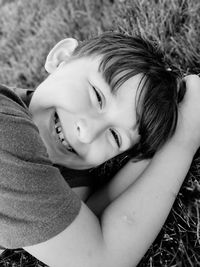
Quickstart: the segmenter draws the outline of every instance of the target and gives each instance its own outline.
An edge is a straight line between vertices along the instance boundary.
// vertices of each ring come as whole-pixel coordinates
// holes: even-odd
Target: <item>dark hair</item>
[[[141,137],[139,142],[126,152],[126,155],[138,160],[152,157],[154,154],[174,132],[177,124],[178,89],[180,81],[180,77],[177,71],[173,71],[167,68],[166,60],[163,53],[156,42],[139,36],[130,36],[119,33],[111,32],[106,32],[101,35],[80,43],[73,53],[73,57],[94,56],[101,56],[101,62],[99,68],[103,75],[106,81],[110,85],[111,90],[115,90],[128,79],[138,74],[143,74],[143,85],[138,98],[137,107],[137,120],[139,133]]]

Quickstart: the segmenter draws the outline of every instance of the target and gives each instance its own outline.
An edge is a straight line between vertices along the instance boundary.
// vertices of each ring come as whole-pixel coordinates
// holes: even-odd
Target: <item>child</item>
[[[165,219],[174,201],[174,196],[179,190],[200,140],[200,121],[197,115],[199,111],[199,78],[193,75],[185,80],[188,91],[185,96],[177,129],[170,141],[160,149],[161,146],[175,130],[177,118],[177,76],[166,69],[156,61],[153,46],[141,40],[113,34],[100,37],[104,47],[98,46],[98,38],[91,43],[76,48],[77,44],[73,39],[63,41],[52,50],[47,59],[46,68],[51,74],[36,90],[32,97],[28,111],[22,101],[5,87],[1,87],[0,109],[1,131],[0,135],[1,171],[0,197],[1,203],[0,236],[1,246],[10,248],[23,247],[36,257],[51,266],[135,266],[157,234]],[[57,169],[53,166],[49,159],[56,164],[79,169],[94,167],[109,159],[127,151],[132,155],[132,148],[136,145],[136,156],[140,159],[151,156],[160,148],[148,167],[134,183],[129,185],[127,189],[104,210],[99,220],[71,190]],[[123,174],[116,176],[125,179],[132,174],[134,165],[130,163],[123,170]],[[153,104],[151,97],[155,100],[162,89],[168,95],[162,103]],[[124,37],[129,45],[133,45],[133,55],[118,42]],[[155,140],[155,132],[164,124],[164,128]],[[168,116],[164,116],[164,110],[160,115],[159,108],[163,108]],[[134,48],[133,41],[138,42],[138,46]],[[130,60],[127,65],[127,58],[129,53]],[[148,121],[144,113],[149,115]],[[160,54],[160,64],[162,59]]]
[[[87,187],[98,188],[110,178],[98,176],[102,171],[94,167],[98,166],[109,159],[114,157],[123,159],[123,165],[129,158],[140,159],[151,158],[155,152],[174,132],[177,119],[177,90],[180,78],[177,73],[168,70],[163,55],[156,46],[138,37],[134,38],[118,34],[105,33],[101,36],[80,44],[75,39],[69,38],[61,41],[54,47],[47,58],[45,66],[48,72],[52,74],[36,90],[30,102],[30,109],[34,121],[38,128],[51,160],[55,164],[69,168],[60,167],[61,172],[66,178],[71,187],[82,186],[82,193]],[[49,133],[49,125],[53,115],[59,117],[58,127],[53,133]],[[62,142],[55,143],[55,138],[51,135],[58,137]],[[83,171],[74,171],[74,169],[90,169]],[[108,165],[109,172],[111,172],[111,164]],[[61,129],[62,124],[62,133],[58,133]],[[64,115],[58,114],[64,111]]]

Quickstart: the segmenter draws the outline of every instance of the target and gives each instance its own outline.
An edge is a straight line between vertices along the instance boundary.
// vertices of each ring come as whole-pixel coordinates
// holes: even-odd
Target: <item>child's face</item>
[[[123,152],[138,142],[139,137],[136,125],[136,109],[135,104],[136,92],[142,76],[138,75],[131,78],[122,85],[115,93],[111,92],[109,85],[105,81],[102,74],[98,71],[100,60],[98,57],[88,57],[75,59],[59,66],[36,90],[31,101],[30,108],[35,123],[38,127],[42,138],[50,158],[52,162],[76,169],[84,169],[94,167]],[[57,113],[59,120],[55,122],[55,112]],[[66,139],[62,143],[60,139]],[[57,133],[55,127],[57,127],[57,131],[62,133]]]

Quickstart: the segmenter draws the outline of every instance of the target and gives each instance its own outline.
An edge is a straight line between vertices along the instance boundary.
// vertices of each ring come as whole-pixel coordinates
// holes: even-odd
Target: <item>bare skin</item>
[[[179,109],[179,116],[177,129],[174,135],[156,154],[147,168],[143,171],[138,179],[104,209],[99,219],[94,214],[87,206],[83,203],[79,214],[69,227],[60,234],[45,242],[24,248],[29,252],[36,257],[50,266],[55,266],[62,267],[67,266],[76,267],[80,266],[95,267],[105,266],[108,267],[131,267],[136,266],[160,230],[167,217],[192,161],[194,155],[200,144],[200,79],[195,75],[191,75],[185,78],[187,91],[183,101]],[[131,164],[125,167],[123,173],[123,179],[128,175],[131,173]]]

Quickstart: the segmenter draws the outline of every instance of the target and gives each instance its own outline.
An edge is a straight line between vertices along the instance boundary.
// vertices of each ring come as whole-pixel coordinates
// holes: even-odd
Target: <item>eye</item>
[[[96,95],[97,100],[99,104],[100,108],[102,108],[103,104],[102,96],[101,95],[96,89],[93,85],[92,87]]]
[[[117,145],[120,149],[121,145],[121,137],[120,139],[119,135],[115,130],[111,129],[110,130],[111,134],[112,133],[114,139],[117,144]]]

